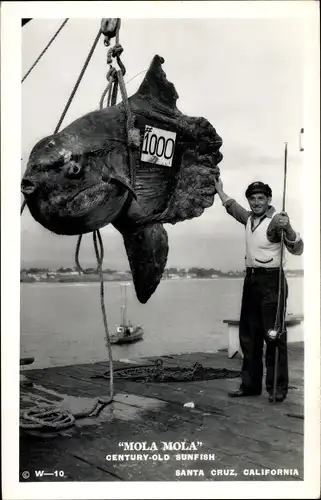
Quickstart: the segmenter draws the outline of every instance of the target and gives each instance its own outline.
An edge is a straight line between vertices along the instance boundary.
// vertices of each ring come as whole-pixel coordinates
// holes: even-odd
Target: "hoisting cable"
[[[83,77],[95,49],[101,35],[101,30],[99,30],[96,36],[92,46],[86,59],[82,69],[80,73],[76,83],[73,89],[65,107],[63,111],[60,119],[54,131],[55,135],[58,131],[61,125],[70,106],[76,92]]]
[[[138,129],[136,129],[134,124],[135,118],[129,104],[124,77],[126,73],[126,69],[120,58],[123,50],[119,40],[120,19],[116,20],[102,20],[102,31],[108,34],[109,31],[113,30],[113,36],[115,36],[115,45],[108,50],[107,57],[107,63],[110,67],[107,76],[108,83],[100,99],[100,109],[103,109],[103,103],[107,94],[107,107],[116,104],[118,87],[119,86],[122,98],[122,102],[125,110],[126,118],[126,129],[129,158],[130,176],[131,185],[135,190],[136,174],[136,165],[137,157],[136,152],[140,145],[140,134]],[[112,64],[113,57],[116,61],[120,69],[118,71]],[[109,39],[105,40],[105,45],[109,46]]]
[[[135,118],[129,105],[127,93],[123,77],[123,73],[120,69],[117,73],[118,80],[124,106],[127,118],[126,122],[126,126],[128,149],[129,156],[130,176],[131,184],[133,189],[135,189],[136,175],[136,162],[138,162],[137,151],[139,147],[140,143],[140,134],[139,129],[136,129],[134,124],[135,122]]]
[[[103,271],[102,267],[104,256],[104,248],[102,238],[98,229],[93,232],[93,239],[94,247],[97,263],[97,272],[99,276],[100,280],[100,301],[104,325],[106,346],[108,350],[109,360],[110,384],[110,396],[108,399],[100,398],[96,401],[100,404],[103,405],[109,404],[113,399],[114,394],[113,381],[113,362],[111,345],[106,312],[104,298],[104,286]],[[79,260],[80,245],[82,238],[82,233],[78,238],[75,254],[75,258],[76,266],[79,272],[85,274],[89,274],[81,266]]]
[[[106,76],[108,84],[100,100],[100,109],[102,109],[104,99],[107,93],[107,107],[116,105],[118,86],[119,85],[127,118],[126,123],[127,137],[129,152],[131,180],[133,187],[135,182],[135,153],[132,149],[134,143],[135,148],[135,133],[139,140],[139,132],[134,127],[134,118],[129,105],[123,76],[126,71],[125,67],[120,58],[123,49],[119,42],[120,19],[103,19],[101,25],[101,31],[105,36],[104,45],[109,46],[111,37],[115,36],[115,45],[108,50],[107,59],[107,63],[110,67]],[[93,234],[94,247],[97,261],[97,269],[100,279],[100,292],[101,308],[103,316],[106,344],[108,350],[109,358],[110,386],[110,398],[106,400],[99,399],[99,403],[103,405],[110,403],[113,399],[113,365],[112,352],[104,300],[104,286],[102,266],[104,252],[102,239],[99,230],[95,230]],[[76,266],[79,272],[87,273],[82,268],[79,262],[79,255],[82,235],[79,235],[76,247],[75,258]],[[118,72],[112,65],[112,58],[116,58],[118,64],[121,69]],[[98,238],[100,250],[97,245],[97,237]]]
[[[113,33],[115,37],[115,45],[108,50],[107,57],[107,64],[111,65],[106,77],[108,83],[101,97],[99,105],[100,109],[103,109],[103,103],[107,94],[107,107],[111,106],[116,104],[117,100],[118,84],[117,75],[117,71],[112,65],[112,58],[116,56],[119,63],[120,59],[120,56],[123,51],[123,49],[119,42],[119,32],[121,23],[121,19],[103,19],[101,25],[101,30],[105,33],[105,37],[104,44],[109,47],[110,43],[110,32],[111,28],[115,29]]]
[[[20,427],[28,429],[40,428],[46,426],[57,430],[62,429],[74,424],[74,419],[97,415],[105,406],[113,401],[114,394],[113,383],[113,363],[112,352],[104,300],[104,283],[102,266],[104,254],[103,242],[99,230],[93,231],[93,240],[95,253],[97,261],[97,270],[100,280],[100,300],[104,326],[106,343],[109,356],[110,386],[110,395],[106,398],[100,397],[96,398],[94,405],[91,409],[83,412],[72,415],[68,411],[52,406],[41,408],[38,407],[27,410],[22,410],[20,414]],[[92,56],[101,34],[105,34],[105,45],[109,45],[109,39],[113,36],[112,32],[106,33],[100,28],[88,55],[75,85],[64,109],[61,117],[54,132],[57,133],[66,114],[83,76]],[[76,248],[75,261],[79,272],[85,272],[81,267],[79,261],[79,252],[82,235],[79,236]],[[115,89],[113,89],[113,95],[109,95],[109,104],[116,103],[117,95]],[[24,201],[21,207],[21,214],[22,214],[26,201]],[[115,22],[114,18],[106,21]],[[120,24],[118,22],[118,32]],[[115,54],[119,57],[119,52]]]
[[[109,90],[109,84],[108,84],[105,89],[102,95],[100,102],[100,109],[103,109],[104,105],[104,100]],[[136,78],[138,76],[143,73],[147,71],[147,69],[143,69],[145,70],[142,70],[136,74],[131,78],[125,82],[125,86],[126,85]],[[107,103],[106,107],[107,107],[111,104],[108,104],[108,95],[107,98]],[[116,101],[115,99],[115,103],[116,105]]]
[[[47,45],[35,61],[27,72],[22,79],[21,83],[25,82],[24,81],[34,68],[53,42],[65,25],[69,19],[70,18],[66,18],[63,22],[59,28],[55,33]]]
[[[105,36],[104,42],[107,47],[110,43],[110,38],[116,36],[116,42],[115,46],[108,50],[107,62],[110,66],[107,76],[108,84],[100,100],[100,109],[102,109],[104,97],[107,93],[107,107],[116,105],[117,98],[118,82],[116,69],[112,65],[112,57],[117,57],[118,62],[123,49],[119,44],[119,37],[120,19],[103,19],[101,25],[101,31]],[[93,238],[94,246],[97,262],[97,271],[100,281],[100,298],[105,334],[106,346],[108,350],[109,360],[110,386],[110,395],[109,399],[98,399],[99,405],[105,405],[110,403],[113,399],[114,394],[113,381],[113,362],[111,345],[105,306],[104,297],[104,283],[102,266],[104,255],[104,251],[103,242],[99,230],[93,231]],[[86,272],[81,266],[79,260],[79,255],[82,238],[82,234],[80,234],[77,241],[75,256],[75,261],[78,272],[86,274]],[[126,68],[120,63],[124,72]],[[99,244],[99,249],[97,243],[97,237]]]
[[[56,405],[48,404],[43,405],[43,398],[38,398],[34,395],[32,395],[34,406],[20,411],[20,427],[26,430],[40,429],[45,427],[49,429],[59,431],[74,425],[76,419],[97,416],[104,407],[112,402],[114,397],[113,378],[113,362],[110,338],[108,328],[107,317],[104,300],[104,284],[102,266],[104,255],[104,251],[102,239],[98,230],[93,232],[93,238],[95,253],[97,261],[97,269],[100,279],[100,300],[104,326],[106,337],[106,344],[109,356],[109,379],[110,393],[109,397],[97,397],[92,407],[81,412],[73,413]],[[79,263],[79,252],[82,235],[80,235],[76,249],[76,261],[78,270],[85,273]],[[30,400],[31,395],[27,394]]]

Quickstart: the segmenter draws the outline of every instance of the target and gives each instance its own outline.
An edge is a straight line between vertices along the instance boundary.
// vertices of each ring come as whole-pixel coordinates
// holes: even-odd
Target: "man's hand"
[[[215,184],[215,188],[218,193],[223,192],[223,184],[221,178],[218,176],[219,177],[215,177],[214,184]]]
[[[216,191],[220,198],[223,204],[229,199],[229,197],[223,190],[223,184],[220,178],[219,173],[214,179],[214,183]]]
[[[281,212],[278,214],[276,214],[274,218],[276,225],[277,228],[284,231],[286,235],[290,240],[294,240],[296,236],[296,234],[292,227],[290,223],[289,215],[285,212]]]

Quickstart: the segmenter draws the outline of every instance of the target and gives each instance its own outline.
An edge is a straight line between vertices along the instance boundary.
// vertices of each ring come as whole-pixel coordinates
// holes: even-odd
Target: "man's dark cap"
[[[254,194],[258,193],[262,193],[266,195],[268,197],[272,197],[272,191],[269,185],[263,183],[264,182],[259,182],[254,182],[248,186],[248,187],[245,193],[246,198],[248,198]]]

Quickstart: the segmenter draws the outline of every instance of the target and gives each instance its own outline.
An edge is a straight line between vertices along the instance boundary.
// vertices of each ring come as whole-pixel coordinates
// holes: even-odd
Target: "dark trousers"
[[[263,343],[266,342],[266,353],[265,357],[266,373],[266,391],[272,395],[273,389],[275,356],[276,344],[279,349],[277,385],[277,391],[286,396],[288,388],[287,334],[286,329],[279,339],[274,341],[269,340],[267,336],[269,329],[274,329],[277,311],[279,282],[279,269],[268,270],[264,269],[253,270],[249,269],[244,281],[241,312],[239,332],[241,347],[244,355],[241,375],[242,381],[241,388],[250,392],[261,393],[262,389],[263,367]],[[282,272],[281,301],[280,315],[278,319],[281,320],[282,316],[286,309],[286,301],[288,294],[288,285]]]

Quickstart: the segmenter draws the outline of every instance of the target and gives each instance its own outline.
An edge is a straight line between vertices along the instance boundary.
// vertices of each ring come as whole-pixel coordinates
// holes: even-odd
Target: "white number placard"
[[[175,149],[176,133],[146,125],[145,128],[141,157],[142,161],[164,166],[171,167]]]

